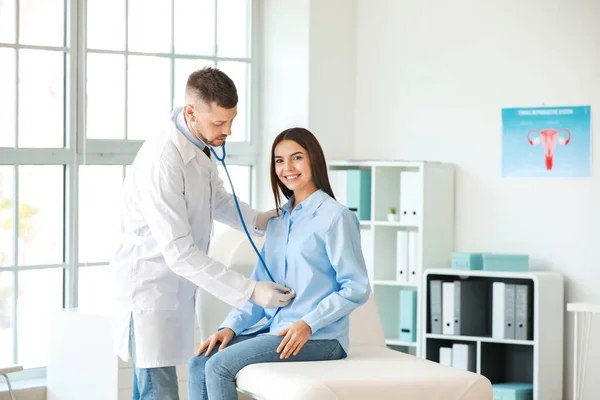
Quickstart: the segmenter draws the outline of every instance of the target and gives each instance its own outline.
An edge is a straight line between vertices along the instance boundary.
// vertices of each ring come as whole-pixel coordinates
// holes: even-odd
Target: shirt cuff
[[[265,235],[266,231],[265,229],[265,231],[258,229],[257,224],[257,220],[260,215],[260,213],[256,213],[252,221],[252,228],[253,229],[249,230],[253,236],[261,237]]]
[[[216,331],[220,331],[226,328],[230,329],[234,332],[235,336],[239,336],[244,330],[245,329],[242,323],[233,319],[227,318]]]
[[[305,315],[302,319],[304,322],[308,324],[311,329],[311,333],[313,334],[324,326],[324,322],[323,319],[319,313],[315,310]]]
[[[252,218],[252,232],[254,235],[261,236],[265,234],[265,231],[260,230],[257,226],[258,224],[258,218],[260,214],[261,213],[258,213],[254,215],[254,218]]]

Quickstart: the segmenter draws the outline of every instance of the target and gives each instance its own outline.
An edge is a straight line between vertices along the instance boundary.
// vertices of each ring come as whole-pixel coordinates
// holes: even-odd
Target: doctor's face
[[[313,182],[311,162],[307,152],[300,144],[292,140],[283,140],[274,148],[274,162],[276,174],[282,183],[289,189],[293,191],[304,190],[313,190],[315,185]]]
[[[185,106],[186,117],[189,122],[191,132],[209,145],[218,147],[224,144],[227,138],[232,133],[231,129],[233,121],[237,114],[237,107],[228,109],[218,106],[215,101],[210,106],[206,104],[202,104],[194,106],[188,105]]]

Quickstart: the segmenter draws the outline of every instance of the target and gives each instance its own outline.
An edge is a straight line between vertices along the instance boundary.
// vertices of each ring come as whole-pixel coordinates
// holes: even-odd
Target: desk
[[[567,303],[567,312],[574,312],[574,346],[573,369],[573,400],[583,400],[583,395],[582,393],[585,375],[589,337],[592,314],[600,313],[600,304],[580,302],[578,303]],[[580,317],[582,317],[582,328],[579,327]],[[581,347],[581,354],[578,353]]]

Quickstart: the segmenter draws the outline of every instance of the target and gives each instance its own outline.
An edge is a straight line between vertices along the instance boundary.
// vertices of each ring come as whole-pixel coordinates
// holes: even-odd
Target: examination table
[[[450,367],[387,348],[375,301],[372,295],[367,303],[353,312],[350,317],[350,349],[347,359],[331,361],[286,363],[266,363],[250,365],[241,370],[236,378],[240,398],[251,398],[265,400],[356,400],[360,399],[439,400],[493,400],[491,381],[478,374]],[[229,229],[214,238],[210,255],[228,266],[249,276],[258,258],[243,233]],[[225,318],[231,307],[199,289],[196,303],[200,334],[202,341],[215,331]],[[254,238],[259,251],[264,240]]]

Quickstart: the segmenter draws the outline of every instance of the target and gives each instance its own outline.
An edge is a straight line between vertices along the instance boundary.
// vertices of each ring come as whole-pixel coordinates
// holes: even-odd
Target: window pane
[[[125,50],[125,2],[121,0],[87,0],[87,47],[92,49],[121,50]],[[107,29],[107,21],[110,21],[110,29]]]
[[[156,134],[165,124],[170,112],[171,97],[170,82],[170,60],[166,58],[135,56],[130,56],[128,64],[128,122],[127,139],[142,140]]]
[[[248,75],[249,63],[226,61],[224,62],[219,62],[217,66],[227,74],[235,83],[238,94],[238,99],[237,115],[233,122],[232,133],[228,140],[238,142],[249,141],[249,131],[247,123],[248,109]]]
[[[64,234],[64,165],[45,165],[43,166],[19,166],[19,179],[18,183],[19,193],[19,265],[35,265],[58,264],[63,262]]]
[[[19,7],[19,15],[20,19],[19,32],[19,40],[21,44],[53,46],[64,46],[64,16],[65,12],[64,8],[65,4],[65,0],[20,0]]]
[[[181,54],[208,55],[214,55],[215,37],[214,29],[215,21],[215,0],[175,0],[175,21],[177,21],[174,27],[174,48],[176,53]]]
[[[5,43],[15,43],[15,25],[16,17],[15,8],[16,0],[2,0],[0,3],[0,42]]]
[[[251,173],[252,167],[243,165],[228,165],[227,168],[233,184],[235,188],[235,192],[238,200],[248,203],[250,202],[250,195]],[[232,193],[231,187],[226,173],[223,167],[218,165],[219,176],[223,181],[224,187],[228,193]]]
[[[129,26],[128,47],[129,51],[160,53],[161,52],[171,52],[171,1],[159,1],[129,0]]]
[[[202,59],[197,60],[185,59],[175,59],[175,77],[174,84],[175,82],[173,107],[185,105],[185,88],[189,75],[193,72],[208,66],[214,66],[214,61]]]
[[[250,9],[249,0],[218,0],[217,9],[217,55],[220,57],[229,57],[242,58],[250,56],[248,51],[250,40],[249,30]]]
[[[119,215],[121,195],[121,185],[123,178],[123,166],[93,166],[85,165],[80,167],[79,184],[79,263],[109,261],[117,245],[119,229]]]
[[[23,271],[18,273],[19,285],[17,331],[18,339],[18,362],[25,368],[47,366],[47,345],[44,339],[49,313],[62,310],[63,286],[63,268]]]
[[[13,297],[13,272],[0,272],[0,365],[10,365],[14,363],[12,357],[13,355],[13,306],[14,302]]]
[[[227,168],[231,177],[232,182],[235,188],[236,195],[239,201],[250,203],[250,194],[252,166],[228,165]],[[225,171],[222,166],[218,166],[219,175],[227,192],[232,193],[230,184]],[[227,227],[225,224],[215,221],[214,226],[214,234],[217,235],[224,231]]]
[[[87,101],[87,109],[86,120],[87,138],[96,139],[125,139],[125,56],[121,55],[98,54],[88,53],[87,58],[87,79],[86,83]]]
[[[10,166],[0,166],[0,266],[10,266],[15,264],[14,255],[14,231],[13,227],[14,223],[14,178],[13,171],[14,167]]]
[[[88,312],[102,312],[107,311],[108,304],[107,299],[113,298],[113,291],[114,287],[113,276],[114,276],[112,268],[108,265],[85,267],[80,267],[79,272],[79,293],[78,298],[79,302],[78,309]]]
[[[20,50],[19,58],[19,122],[18,143],[19,147],[45,148],[46,147],[55,148],[64,146],[64,127],[63,123],[64,113],[64,90],[63,86],[64,78],[64,53],[60,52],[37,50]]]
[[[14,147],[15,131],[15,86],[16,82],[15,71],[15,50],[6,48],[0,48],[0,147]],[[0,12],[2,2],[0,0]]]

